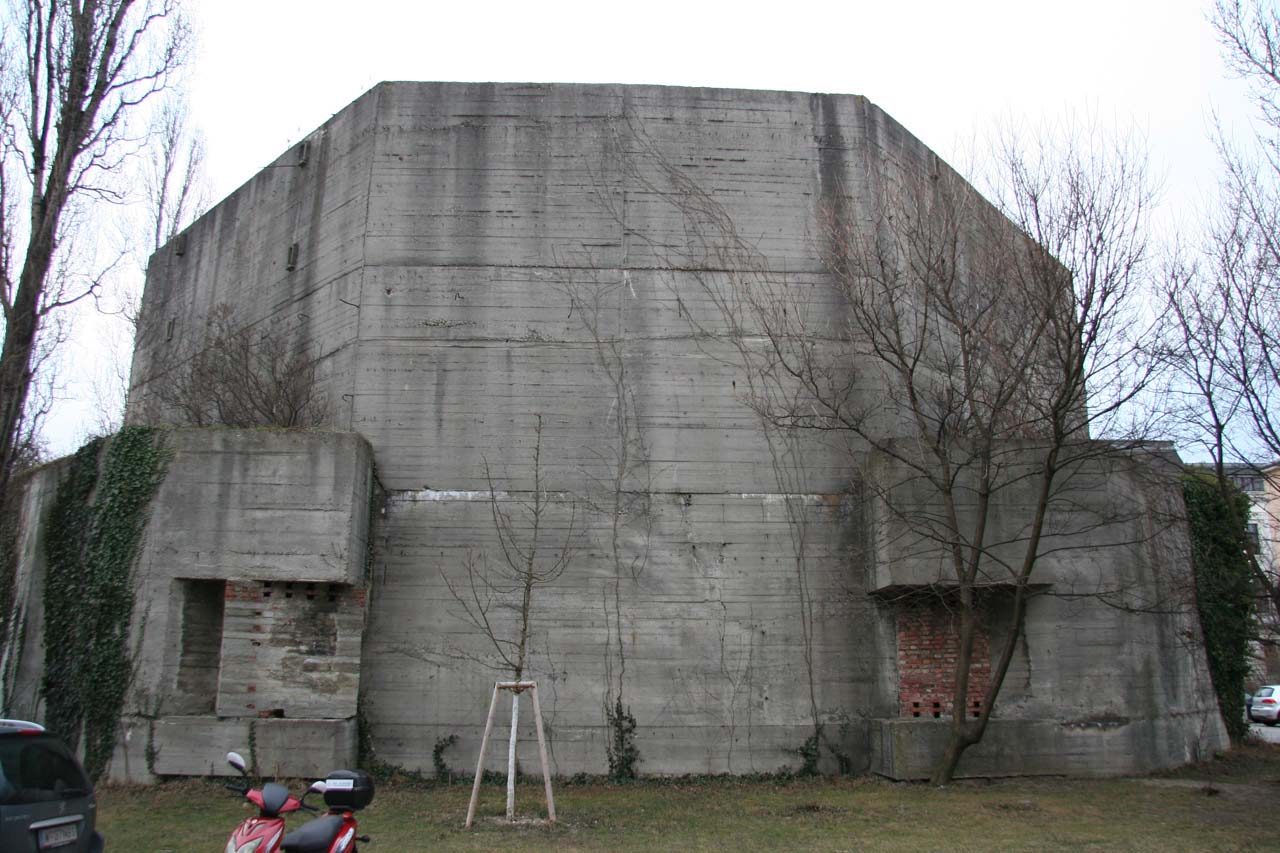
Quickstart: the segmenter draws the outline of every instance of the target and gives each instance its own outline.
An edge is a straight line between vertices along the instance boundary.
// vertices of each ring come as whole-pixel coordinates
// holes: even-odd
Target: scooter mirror
[[[229,765],[241,773],[245,774],[246,765],[244,759],[236,752],[233,751],[226,754],[226,760]]]

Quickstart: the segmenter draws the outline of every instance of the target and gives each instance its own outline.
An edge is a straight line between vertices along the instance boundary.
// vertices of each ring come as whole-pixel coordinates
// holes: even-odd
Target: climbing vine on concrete
[[[433,767],[436,781],[445,783],[449,783],[451,779],[451,773],[447,763],[444,758],[444,752],[458,743],[458,735],[450,734],[439,738],[435,742],[432,753]]]
[[[98,459],[104,440],[97,438],[80,448],[72,458],[66,476],[59,484],[47,522],[44,548],[47,570],[43,599],[45,664],[42,690],[46,707],[45,718],[46,726],[62,737],[73,750],[78,746],[83,721],[83,707],[81,691],[84,650],[86,646],[83,593],[85,547],[92,516],[90,500],[98,475]]]
[[[614,708],[605,708],[610,732],[610,738],[606,745],[610,781],[621,782],[637,778],[640,754],[635,742],[636,718],[631,714],[629,706],[624,709],[620,694],[615,700]]]
[[[821,758],[821,748],[823,737],[823,728],[820,724],[815,726],[813,733],[795,751],[801,760],[801,765],[795,775],[804,776],[812,776],[817,775],[819,768],[819,762]]]
[[[1234,742],[1242,740],[1247,732],[1242,698],[1249,669],[1249,644],[1255,628],[1255,588],[1250,560],[1245,549],[1247,538],[1248,497],[1233,489],[1229,499],[1225,499],[1216,481],[1190,476],[1184,479],[1183,490],[1188,512],[1197,600],[1210,675],[1228,733]]]
[[[75,744],[83,730],[85,769],[95,781],[105,772],[115,746],[117,725],[132,673],[128,639],[135,597],[131,574],[151,499],[164,474],[165,456],[155,429],[127,426],[108,441],[92,441],[76,454],[66,480],[59,487],[51,513],[45,548],[49,574],[44,596],[46,666],[43,687],[50,727]]]

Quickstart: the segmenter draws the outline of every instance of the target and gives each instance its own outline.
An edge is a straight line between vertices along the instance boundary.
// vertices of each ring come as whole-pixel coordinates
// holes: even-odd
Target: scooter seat
[[[341,829],[344,820],[340,814],[326,814],[316,818],[299,828],[286,834],[282,842],[281,850],[285,853],[327,853],[333,840]]]

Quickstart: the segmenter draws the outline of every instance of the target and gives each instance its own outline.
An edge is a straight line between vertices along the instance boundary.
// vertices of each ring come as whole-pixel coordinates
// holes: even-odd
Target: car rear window
[[[1273,688],[1269,687],[1265,687],[1260,689],[1254,694],[1255,698],[1260,697],[1264,698],[1272,696],[1273,692]]]
[[[11,735],[0,738],[0,804],[7,805],[52,801],[85,795],[91,788],[90,782],[78,763],[61,741],[54,737],[45,735]]]

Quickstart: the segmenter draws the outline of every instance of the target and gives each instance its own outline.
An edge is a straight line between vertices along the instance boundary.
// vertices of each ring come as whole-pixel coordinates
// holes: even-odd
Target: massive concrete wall
[[[734,273],[707,246],[671,191],[673,171],[695,180],[819,317],[840,317],[815,246],[831,211],[853,224],[874,222],[889,173],[931,173],[946,166],[872,103],[860,97],[655,87],[389,83],[376,87],[278,160],[152,258],[134,372],[131,418],[146,419],[148,390],[192,352],[215,305],[229,305],[239,323],[274,322],[321,355],[333,426],[367,437],[388,499],[374,526],[370,609],[361,667],[362,703],[380,759],[423,770],[439,738],[461,736],[445,759],[462,768],[473,760],[495,672],[493,644],[465,617],[466,565],[501,561],[493,507],[519,515],[531,503],[534,449],[541,450],[541,487],[551,494],[542,543],[575,549],[565,574],[535,593],[529,674],[540,682],[557,772],[603,771],[606,759],[605,705],[619,693],[636,718],[642,772],[767,772],[792,763],[817,720],[852,767],[910,775],[912,766],[883,727],[899,715],[897,613],[873,594],[880,582],[866,574],[868,506],[852,491],[851,449],[767,434],[742,400],[748,379],[733,348],[717,338],[726,321],[706,287]],[[1184,652],[1166,632],[1044,605],[1026,639],[1025,694],[1014,689],[1008,712],[1058,728],[1077,720],[1108,719],[1141,688],[1100,673],[1129,672],[1137,683],[1152,666],[1133,657],[1136,642],[1159,663]],[[1190,724],[1178,723],[1175,744],[1133,760],[1133,769],[1182,760]],[[1206,710],[1202,681],[1167,678],[1178,708]],[[1092,767],[1114,743],[1083,731]],[[511,607],[491,611],[499,637],[511,636]],[[1097,580],[1112,569],[1101,559],[1079,564]],[[1163,719],[1159,704],[1143,700],[1143,719]]]

